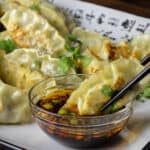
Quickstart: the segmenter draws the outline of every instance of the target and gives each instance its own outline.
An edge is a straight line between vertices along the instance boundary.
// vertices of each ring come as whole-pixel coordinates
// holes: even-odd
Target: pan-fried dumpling
[[[52,58],[48,55],[44,55],[40,56],[36,50],[37,49],[18,49],[11,53],[5,56],[5,58],[11,62],[15,63],[16,65],[23,66],[31,70],[35,70],[41,72],[43,75],[48,76],[53,76],[59,74],[61,74],[59,67],[59,59],[57,58]]]
[[[99,35],[99,33],[88,31],[84,30],[80,28],[75,28],[73,31],[73,35],[75,35],[82,43],[82,51],[86,54],[94,56],[97,59],[101,61],[102,60],[111,60],[109,61],[123,57],[128,58],[130,55],[128,48],[128,44],[125,42],[120,42],[119,44],[115,44],[111,43],[110,39],[106,37]]]
[[[81,51],[84,56],[90,56],[91,60],[87,67],[82,67],[81,69],[82,73],[88,74],[92,74],[95,73],[104,67],[104,64],[108,62],[107,60],[109,59],[109,51],[107,49],[107,45],[111,44],[110,43],[110,40],[107,38],[100,36],[98,33],[94,32],[87,31],[80,28],[75,28],[72,34],[78,38],[82,43]]]
[[[75,35],[82,43],[82,54],[88,56],[89,56],[92,58],[90,63],[86,68],[82,68],[82,72],[90,74],[95,73],[98,71],[99,71],[104,68],[105,64],[107,64],[112,61],[121,58],[127,58],[133,57],[139,60],[140,60],[150,53],[150,35],[142,35],[138,36],[135,38],[130,42],[125,42],[123,41],[119,43],[111,43],[111,42],[108,38],[100,36],[98,33],[84,30],[80,28],[75,28],[73,31],[73,35]]]
[[[67,26],[66,27],[66,22],[65,17],[62,12],[52,5],[50,3],[46,2],[42,1],[44,2],[39,3],[41,4],[39,5],[41,14],[54,26],[61,34],[62,36],[66,37],[66,34],[67,36],[69,32]]]
[[[0,123],[10,123],[8,124],[15,123],[22,123],[31,121],[31,114],[28,100],[27,95],[26,95],[20,90],[15,87],[9,85],[4,83],[0,80]]]
[[[45,77],[41,72],[34,70],[33,71],[28,68],[16,64],[11,61],[8,60],[4,58],[1,60],[0,67],[0,71],[1,79],[8,84],[9,84],[25,91],[27,91],[32,85],[41,80],[45,79]]]
[[[54,27],[49,24],[47,20],[42,17],[35,11],[18,5],[18,7],[14,9],[10,10],[4,14],[4,15],[1,19],[1,21],[6,28],[9,33],[13,39],[19,46],[19,47],[28,48],[37,48],[41,50],[44,54],[47,53],[51,55],[52,56],[57,57],[61,55],[66,55],[66,53],[69,53],[65,50],[64,49],[64,40],[63,38]]]
[[[90,77],[81,83],[81,85],[72,93],[70,97],[67,101],[65,107],[70,110],[74,111],[80,115],[94,115],[100,113],[100,108],[111,98],[107,95],[105,95],[101,92],[103,87],[105,86],[112,87],[110,88],[114,91],[118,91],[120,89],[128,82],[140,72],[143,68],[138,61],[132,58],[133,59],[125,59],[121,58],[114,61],[107,65],[100,71]],[[130,92],[120,100],[120,102],[116,105],[120,108],[130,100],[133,100],[137,93],[141,91],[149,82],[150,84],[150,75],[148,75],[143,81],[139,82],[132,92]]]
[[[61,11],[60,13],[60,10],[53,5],[46,1],[34,0],[6,0],[7,2],[6,1],[7,8],[9,5],[9,9],[12,9],[14,7],[13,4],[15,2],[19,3],[24,6],[28,7],[36,11],[48,20],[49,23],[58,30],[61,35],[65,37],[68,33],[68,31],[65,21],[65,17]]]
[[[48,76],[52,76],[61,75],[62,73],[59,67],[59,59],[57,58],[52,58],[48,55],[44,55],[40,56],[37,52],[36,49],[16,49],[15,51],[6,55],[5,55],[0,64],[0,72],[2,80],[9,84],[17,87],[21,89],[23,89],[27,91],[33,84],[39,81],[44,79]],[[74,69],[70,69],[70,70],[68,73],[72,74],[76,72],[75,71]],[[15,69],[15,73],[14,71]]]
[[[81,70],[82,68],[82,73],[85,74],[91,74],[95,73],[99,71],[103,68],[104,68],[106,62],[107,63],[106,61],[98,61],[98,60],[93,58],[87,67],[82,67]]]
[[[143,35],[142,35],[135,37],[130,41],[132,42],[129,42],[129,47],[132,53],[132,55],[131,53],[132,57],[134,57],[140,60],[146,56],[146,55],[150,53],[150,34],[145,34]]]
[[[35,61],[40,61],[41,58],[45,57],[45,55],[43,56],[38,56],[38,53],[36,49],[31,49],[23,48],[19,48],[21,49],[17,49],[12,53],[10,53],[5,56],[5,59],[9,60],[11,62],[15,63],[16,65],[23,66],[26,68],[29,68],[30,69],[32,65]],[[40,63],[39,66],[40,68]]]
[[[45,54],[45,55],[40,56],[37,51],[36,49],[27,49],[23,48],[21,49],[17,49],[12,53],[7,54],[5,57],[10,62],[17,64],[15,65],[23,66],[31,70],[35,70],[40,72],[45,76],[52,76],[61,75],[62,73],[59,66],[59,59],[57,58],[52,58],[48,55]],[[75,73],[75,71],[74,69],[70,69],[68,73]]]
[[[90,56],[91,57],[91,61],[89,65],[85,68],[82,68],[82,72],[90,74],[95,73],[103,68],[104,68],[105,64],[107,64],[111,61],[122,57],[127,58],[131,57],[130,56],[130,53],[128,47],[128,43],[124,42],[120,42],[119,44],[115,44],[111,43],[110,39],[107,38],[99,35],[98,33],[84,30],[80,28],[75,28],[73,31],[73,35],[75,35],[82,43],[82,54],[86,56]]]
[[[107,46],[108,45],[110,44],[110,40],[107,38],[99,35],[98,33],[84,30],[80,28],[75,28],[73,31],[73,35],[75,35],[82,43],[82,51],[88,50],[86,51],[90,52],[90,54],[94,55],[97,59],[101,60],[108,59],[109,57],[109,52]]]

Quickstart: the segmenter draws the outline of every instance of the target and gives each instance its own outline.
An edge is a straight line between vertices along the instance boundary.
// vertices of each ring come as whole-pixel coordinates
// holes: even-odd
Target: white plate
[[[145,19],[147,18],[140,17],[119,11],[83,2],[72,0],[52,0],[54,4],[70,12],[74,16],[76,17],[76,21],[83,27],[95,31],[100,32],[101,34],[109,36],[112,39],[116,41],[119,40],[125,40],[130,39],[134,36],[145,33],[150,33],[150,19]],[[119,134],[121,135],[115,138],[113,142],[102,148],[104,150],[108,149],[113,150],[141,150],[144,145],[150,140],[150,100],[142,104],[137,104],[135,107],[135,111],[129,123],[127,128]],[[1,138],[15,144],[27,149],[32,150],[49,150],[47,149],[56,150],[71,150],[71,148],[66,147],[56,142],[52,139],[47,136],[35,123],[27,125],[0,125],[0,138]]]

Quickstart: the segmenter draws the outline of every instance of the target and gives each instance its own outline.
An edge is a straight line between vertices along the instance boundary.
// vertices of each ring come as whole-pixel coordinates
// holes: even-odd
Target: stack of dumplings
[[[129,42],[122,42],[115,44],[111,42],[109,38],[101,36],[97,33],[81,29],[83,28],[76,27],[71,30],[69,28],[67,17],[62,12],[62,11],[46,1],[34,0],[6,0],[4,1],[0,1],[1,30],[0,35],[0,109],[0,124],[10,124],[31,122],[31,114],[27,94],[29,89],[37,82],[52,76],[63,74],[60,68],[60,60],[61,56],[70,57],[72,52],[66,50],[65,45],[68,34],[72,34],[82,43],[81,46],[80,53],[84,56],[90,57],[91,59],[87,67],[81,67],[80,73],[91,74],[90,78],[86,79],[77,90],[75,90],[65,105],[69,110],[76,104],[76,112],[80,115],[93,115],[98,114],[99,109],[108,99],[103,96],[99,91],[102,86],[106,84],[119,90],[123,85],[132,79],[135,75],[141,71],[144,67],[140,65],[140,60],[150,53],[150,35],[143,35],[136,37]],[[135,92],[137,93],[144,89],[150,81],[150,76],[141,81],[135,88]],[[134,98],[133,92],[127,95],[121,102],[118,102],[118,106],[121,107]],[[77,74],[76,69],[72,67],[65,74]]]

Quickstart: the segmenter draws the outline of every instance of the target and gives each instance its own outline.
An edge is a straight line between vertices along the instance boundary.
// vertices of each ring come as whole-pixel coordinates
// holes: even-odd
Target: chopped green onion
[[[83,56],[81,53],[81,48],[82,42],[77,39],[74,35],[70,34],[66,40],[64,47],[67,50],[71,52],[71,57],[72,63],[70,63],[72,68],[72,66],[74,66],[76,70],[80,70],[81,66],[79,65],[82,64],[82,67],[87,67],[90,63],[92,59],[90,58],[92,57],[87,56]],[[60,64],[62,64],[61,67],[64,73],[65,71],[65,73],[69,70],[70,66],[70,65],[68,66],[69,63],[68,63],[68,59],[67,61],[65,57],[65,60],[64,59],[63,57]],[[66,61],[67,63],[64,63],[64,61]],[[77,63],[80,62],[82,63]]]
[[[53,109],[53,105],[50,103],[46,103],[42,105],[42,107],[48,110],[49,110]]]
[[[68,37],[65,42],[65,46],[64,44],[65,49],[71,52],[76,53],[78,52],[79,54],[80,49],[82,44],[81,41],[78,40],[75,36],[70,34],[69,36],[68,34]]]
[[[146,87],[143,92],[142,92],[136,96],[136,100],[140,102],[144,102],[146,99],[144,98],[150,98],[150,85]]]
[[[71,119],[70,122],[70,124],[75,125],[79,124],[78,123],[77,119]]]
[[[6,50],[4,51],[7,53],[9,53],[16,49],[17,47],[16,43],[10,39],[5,39],[7,40],[1,40],[0,43],[0,49]]]
[[[54,105],[58,105],[62,103],[62,101],[60,100],[55,99],[57,100],[52,100],[52,101]]]
[[[67,115],[68,113],[68,112],[65,108],[61,108],[60,110],[59,108],[58,114],[61,115]]]
[[[116,104],[112,104],[110,107],[105,110],[105,113],[111,113],[115,112],[119,110],[119,108]]]
[[[147,98],[150,98],[150,86],[148,86],[143,92],[143,96]]]
[[[39,12],[40,11],[40,7],[37,5],[33,5],[29,7],[31,8],[31,9]]]
[[[112,107],[112,110],[110,111],[115,112],[119,110],[119,109],[117,105],[115,103]]]
[[[31,66],[32,70],[33,69],[39,70],[41,67],[41,61],[37,60],[33,61],[33,62]]]
[[[67,73],[73,66],[73,61],[71,57],[62,56],[61,58],[60,56],[59,65],[60,68],[63,73]]]
[[[91,57],[85,56],[81,56],[80,59],[82,61],[83,65],[83,67],[87,67],[91,62],[92,61]]]
[[[72,52],[74,51],[74,48],[71,47],[69,42],[66,40],[65,43],[64,48],[69,51]]]
[[[143,102],[141,103],[145,102],[144,99],[143,94],[141,93],[136,96],[136,101]]]
[[[115,92],[112,88],[107,85],[104,85],[101,90],[102,93],[106,96],[112,97],[113,96]]]
[[[71,34],[69,34],[68,37],[69,40],[72,41],[78,41],[76,36],[75,36]]]
[[[70,112],[71,117],[72,116],[75,116],[77,114],[73,112]]]

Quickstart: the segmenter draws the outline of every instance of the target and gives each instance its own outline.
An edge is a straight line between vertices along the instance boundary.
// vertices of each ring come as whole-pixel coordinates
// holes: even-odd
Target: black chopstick
[[[2,150],[28,150],[21,147],[14,144],[10,143],[7,141],[0,139],[0,150],[2,147]]]
[[[148,55],[141,60],[141,64],[144,65],[146,65],[150,60],[150,52]]]
[[[144,70],[139,73],[136,77],[124,86],[124,88],[123,88],[113,97],[111,98],[113,99],[111,99],[105,104],[104,105],[101,109],[101,113],[102,112],[105,110],[111,105],[115,102],[119,100],[119,99],[123,97],[123,95],[127,93],[127,91],[133,87],[133,86],[147,75],[150,73],[150,66],[146,66]]]
[[[146,144],[142,149],[143,150],[150,150],[150,141],[147,143]]]

